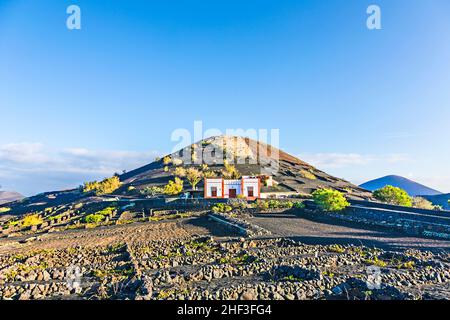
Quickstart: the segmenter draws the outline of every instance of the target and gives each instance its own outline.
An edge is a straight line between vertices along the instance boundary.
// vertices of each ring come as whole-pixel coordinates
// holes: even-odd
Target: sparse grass
[[[216,261],[220,264],[240,265],[244,265],[250,263],[252,260],[252,256],[251,256],[247,254],[241,254],[243,255],[234,256],[230,256],[222,257]]]
[[[63,217],[63,214],[59,214],[59,215],[49,217],[48,220],[50,221],[57,220]]]
[[[150,221],[158,221],[175,219],[184,218],[190,217],[192,215],[189,213],[176,213],[178,214],[173,214],[167,215],[150,217],[149,220]]]
[[[131,268],[126,268],[122,269],[96,269],[92,271],[92,275],[100,279],[103,279],[111,277],[116,279],[121,280],[125,279],[131,276],[134,272],[135,271]]]
[[[287,276],[281,279],[281,281],[295,282],[299,282],[303,281],[303,279],[296,277],[292,275],[288,275],[290,276]]]
[[[400,269],[406,269],[411,270],[415,268],[415,262],[413,261],[406,261],[408,262],[404,262],[397,265],[397,268]]]
[[[73,225],[69,225],[64,228],[67,230],[73,230],[78,229],[85,228],[85,224],[71,224]]]
[[[175,257],[182,257],[183,255],[181,253],[177,252],[169,252],[168,254],[164,255],[157,255],[157,256],[153,258],[158,261],[163,261],[168,260]]]
[[[343,246],[338,244],[333,244],[335,245],[330,245],[328,249],[328,251],[338,253],[345,253],[346,251],[346,250]]]
[[[67,248],[66,251],[67,253],[72,255],[77,253],[78,251],[77,249],[72,247],[73,248]]]
[[[211,243],[209,240],[207,241],[202,242],[202,241],[193,240],[185,245],[186,248],[198,251],[204,250],[207,251],[214,251],[217,249],[209,244]]]
[[[387,262],[382,260],[378,257],[377,256],[372,259],[367,259],[363,261],[367,264],[376,266],[382,268],[387,267],[388,263]]]
[[[314,174],[307,170],[303,169],[298,173],[303,177],[303,178],[311,180],[317,180],[317,178]]]
[[[16,277],[20,274],[24,273],[28,273],[35,270],[43,270],[47,268],[48,268],[48,264],[46,262],[42,262],[42,263],[38,265],[32,266],[22,263],[18,264],[18,265],[15,269],[11,270],[5,274],[6,277],[8,281],[14,281]]]
[[[108,252],[113,253],[115,253],[121,251],[124,247],[125,245],[122,243],[116,243],[118,244],[114,244],[108,247]]]
[[[175,293],[176,292],[172,289],[168,289],[166,290],[161,290],[158,292],[157,299],[161,300],[165,300],[169,298],[169,297]]]
[[[329,271],[324,271],[323,270],[322,275],[327,276],[331,278],[334,278],[335,276],[335,274],[333,272]]]
[[[130,224],[134,222],[134,220],[130,219],[125,219],[121,220],[117,220],[117,223],[115,224],[120,225]]]
[[[28,256],[23,254],[17,254],[12,257],[15,261],[22,261],[28,258]]]
[[[95,228],[99,226],[97,223],[86,223],[84,226],[85,229],[91,229]]]

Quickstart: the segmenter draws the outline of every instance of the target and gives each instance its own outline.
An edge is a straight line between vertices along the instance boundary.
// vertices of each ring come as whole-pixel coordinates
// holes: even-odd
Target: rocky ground
[[[235,232],[222,225],[202,217],[170,221],[137,223],[99,228],[91,230],[74,230],[45,235],[42,239],[24,243],[20,238],[9,238],[0,240],[0,298],[5,299],[384,299],[448,299],[450,294],[450,256],[446,251],[434,252],[423,250],[408,249],[395,252],[372,247],[334,244],[306,244],[288,237],[242,238]]]

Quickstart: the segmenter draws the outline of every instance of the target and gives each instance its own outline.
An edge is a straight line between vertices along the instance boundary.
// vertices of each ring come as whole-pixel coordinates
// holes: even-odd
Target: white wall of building
[[[242,184],[241,180],[224,180],[224,198],[229,198],[230,196],[230,189],[235,189],[236,191],[236,195],[238,195],[242,193],[241,188]]]
[[[209,178],[205,180],[205,192],[204,194],[205,198],[223,198],[227,199],[230,198],[230,190],[234,189],[236,196],[242,195],[248,198],[260,198],[260,181],[258,178],[244,177],[242,179],[238,179],[230,180],[232,179]],[[217,197],[213,197],[212,192],[213,187],[217,189]],[[249,196],[249,189],[253,187],[253,197]]]
[[[249,197],[249,196],[248,192],[249,188],[253,188],[253,198],[259,198],[260,194],[260,180],[257,178],[244,178],[243,181],[243,194],[245,197]]]
[[[212,196],[212,187],[216,187],[217,189],[217,197],[220,198],[222,197],[222,179],[206,179],[206,181],[205,186],[206,184],[205,193],[205,198],[211,198]]]

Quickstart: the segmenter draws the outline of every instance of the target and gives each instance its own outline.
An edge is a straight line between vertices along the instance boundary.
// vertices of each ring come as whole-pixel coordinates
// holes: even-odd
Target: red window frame
[[[250,197],[254,197],[254,187],[252,186],[248,186],[247,189],[247,196]]]

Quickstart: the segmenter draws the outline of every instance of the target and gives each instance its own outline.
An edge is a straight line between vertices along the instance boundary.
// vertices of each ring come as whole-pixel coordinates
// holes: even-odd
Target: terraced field
[[[184,221],[159,223],[152,222],[115,227],[108,243],[95,241],[111,229],[67,232],[53,239],[45,249],[19,245],[4,247],[0,259],[0,296],[4,299],[214,299],[425,299],[437,299],[448,298],[450,279],[449,267],[450,257],[447,253],[433,253],[425,251],[411,250],[396,253],[362,246],[322,245],[309,245],[287,238],[241,238],[230,232],[212,238],[210,230],[222,228],[207,220],[193,221],[188,219]],[[91,245],[73,245],[72,240],[82,236],[84,232],[90,232]],[[156,237],[165,228],[174,228],[169,237]],[[377,272],[376,287],[366,285],[372,281],[374,267]]]

